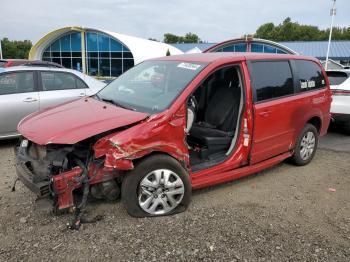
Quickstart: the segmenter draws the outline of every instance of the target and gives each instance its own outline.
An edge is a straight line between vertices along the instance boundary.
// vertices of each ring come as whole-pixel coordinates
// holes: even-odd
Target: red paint
[[[72,102],[68,102],[56,107],[50,108],[30,115],[22,120],[18,126],[18,131],[25,137],[39,145],[54,144],[74,144],[80,141],[100,133],[128,125],[129,125],[147,118],[148,114],[128,110],[101,102],[92,98],[84,98]]]
[[[53,177],[53,183],[54,191],[57,197],[57,203],[58,209],[63,209],[68,208],[74,206],[73,194],[73,190],[80,187],[81,186],[81,182],[79,178],[81,176],[82,170],[82,169],[78,167],[66,172],[62,173],[59,175]]]
[[[282,154],[259,163],[255,165],[242,167],[237,169],[232,169],[228,171],[214,174],[200,175],[199,176],[195,175],[192,178],[192,185],[194,189],[198,189],[230,181],[237,179],[256,173],[281,162],[292,155],[288,152],[283,154]]]
[[[82,174],[83,170],[79,167],[77,167],[67,172],[65,172],[53,177],[53,185],[54,191],[57,197],[57,206],[59,210],[69,208],[74,206],[73,191],[78,188],[82,187]],[[114,170],[109,171],[102,167],[97,166],[93,164],[90,164],[88,171],[89,184],[92,185],[102,182],[111,180],[117,177],[119,174]]]
[[[158,58],[158,60],[174,60],[190,62],[208,62],[209,64],[187,87],[168,109],[161,113],[149,116],[144,113],[135,112],[108,105],[104,108],[106,104],[92,99],[81,99],[28,117],[20,123],[19,128],[21,134],[39,144],[56,143],[73,144],[84,139],[103,132],[135,123],[129,128],[107,135],[95,143],[93,149],[95,158],[105,157],[104,167],[89,165],[89,174],[90,184],[106,181],[113,179],[119,175],[118,170],[129,170],[134,168],[134,160],[144,157],[154,152],[167,154],[175,158],[187,169],[192,181],[193,188],[200,188],[236,179],[262,170],[278,163],[291,156],[297,138],[305,124],[314,118],[320,121],[320,135],[325,135],[330,119],[329,111],[331,99],[328,78],[325,89],[307,92],[258,104],[253,104],[250,76],[246,61],[262,59],[271,60],[302,59],[314,61],[322,68],[316,59],[301,56],[270,54],[242,53],[238,54],[226,53],[207,53]],[[186,102],[189,96],[207,76],[218,68],[230,64],[238,64],[242,68],[245,96],[244,106],[241,118],[240,129],[235,149],[225,161],[212,167],[195,172],[191,171],[185,133],[186,117]],[[60,209],[71,206],[72,202],[71,191],[82,185],[77,180],[81,174],[81,169],[75,169],[54,177],[54,185],[58,193]],[[249,136],[248,145],[243,145],[244,135]],[[244,121],[248,124],[244,128]]]

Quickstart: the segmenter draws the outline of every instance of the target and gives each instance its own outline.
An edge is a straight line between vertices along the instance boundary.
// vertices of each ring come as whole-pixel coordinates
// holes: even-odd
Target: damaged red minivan
[[[82,203],[76,208],[81,208],[89,195],[99,199],[115,200],[120,196],[129,214],[136,217],[166,215],[184,211],[189,204],[192,190],[229,181],[258,172],[289,158],[297,165],[304,165],[310,162],[315,154],[319,137],[325,134],[329,124],[331,96],[328,79],[319,62],[314,58],[291,55],[244,53],[207,53],[164,57],[146,61],[129,70],[94,96],[70,102],[30,115],[20,122],[18,130],[23,137],[17,153],[17,168],[18,178],[41,198],[50,196],[56,211],[76,206],[72,192],[79,190],[82,195]]]

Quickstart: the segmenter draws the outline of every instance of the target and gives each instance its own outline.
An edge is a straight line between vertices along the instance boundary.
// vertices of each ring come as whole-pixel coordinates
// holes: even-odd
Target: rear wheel
[[[315,154],[317,148],[319,135],[317,130],[315,126],[311,124],[306,124],[302,131],[301,132],[298,138],[294,149],[294,153],[292,157],[292,161],[297,165],[302,166],[308,164],[313,158]]]
[[[191,196],[191,185],[189,177],[184,168],[174,159],[165,155],[154,155],[142,161],[131,171],[127,175],[124,179],[122,186],[122,201],[129,214],[134,217],[157,216],[169,215],[185,211],[190,202]]]

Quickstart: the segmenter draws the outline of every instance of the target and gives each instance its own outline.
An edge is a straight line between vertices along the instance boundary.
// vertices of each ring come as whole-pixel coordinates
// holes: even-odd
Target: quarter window
[[[293,78],[290,66],[288,61],[255,61],[250,64],[252,84],[253,89],[254,101],[258,102],[294,94]]]
[[[295,62],[299,77],[299,87],[302,92],[309,91],[309,90],[318,89],[326,86],[325,80],[320,67],[314,62],[310,61],[300,60],[295,60]]]
[[[85,82],[84,83],[81,79],[77,78],[76,79],[76,88],[80,89],[87,88],[88,88],[88,87]]]
[[[83,81],[71,74],[60,72],[41,72],[42,85],[43,91],[63,90],[72,89],[87,88],[86,84]]]
[[[10,73],[4,74],[0,76],[0,95],[12,94],[19,93],[34,92],[34,81],[33,72],[18,72],[14,73]]]

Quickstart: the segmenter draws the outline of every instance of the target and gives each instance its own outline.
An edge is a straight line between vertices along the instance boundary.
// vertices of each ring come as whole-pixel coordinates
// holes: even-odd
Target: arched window
[[[271,45],[258,43],[252,43],[251,46],[251,52],[266,53],[271,53],[288,54],[284,51],[283,50]]]
[[[47,61],[51,61],[62,65],[67,68],[71,68],[77,70],[82,71],[82,61],[81,38],[81,32],[74,32],[72,33],[66,34],[52,42],[45,50],[43,54],[42,60]]]
[[[103,33],[89,31],[85,33],[86,39],[85,38],[86,61],[86,73],[91,76],[112,77],[116,77],[134,66],[134,62],[133,55],[127,47],[115,39]],[[60,37],[50,44],[45,50],[43,54],[43,60],[55,62],[64,66],[67,68],[71,68],[82,71],[82,63],[81,32],[71,32]]]
[[[216,51],[213,52],[246,52],[247,50],[247,44],[245,43],[235,43],[237,44],[233,44],[225,46],[221,48]]]
[[[254,42],[250,44],[250,48],[251,52],[264,53],[272,53],[287,54],[287,52],[279,48],[272,45]],[[233,44],[229,44],[225,46],[219,48],[209,52],[246,52],[248,48],[248,44],[246,43],[235,43]]]

